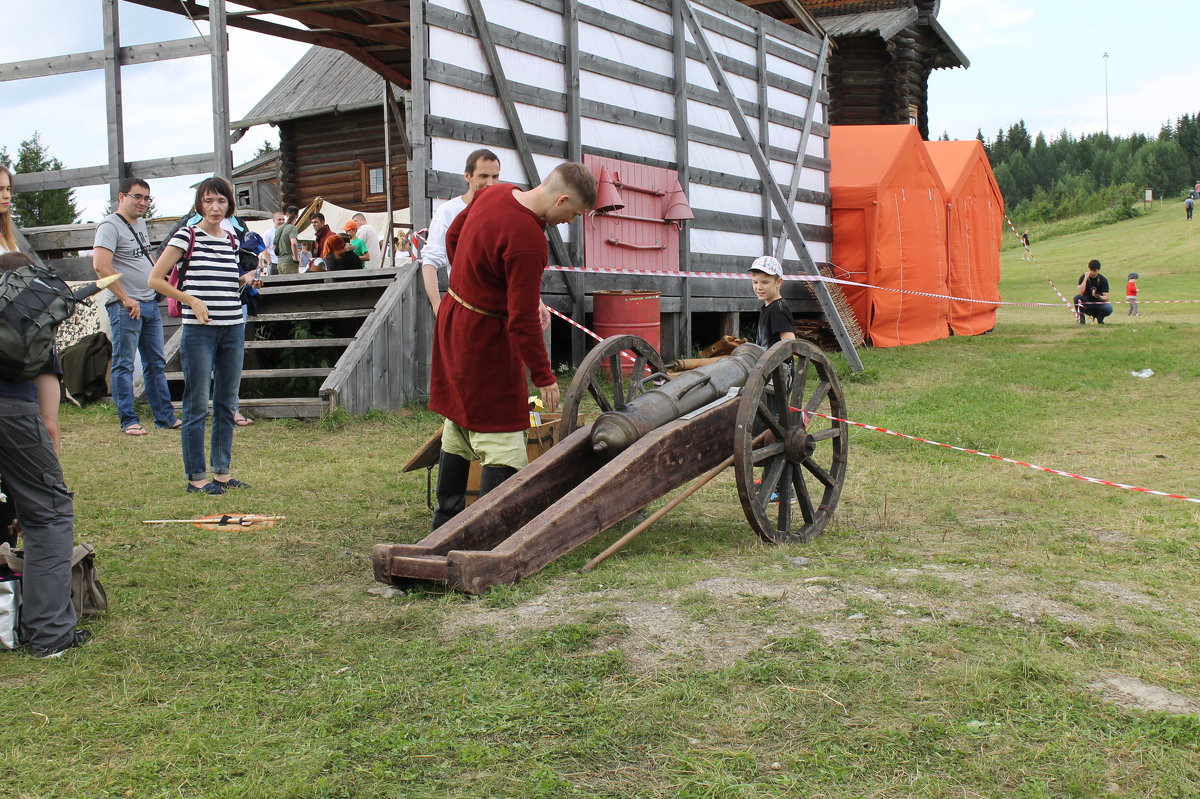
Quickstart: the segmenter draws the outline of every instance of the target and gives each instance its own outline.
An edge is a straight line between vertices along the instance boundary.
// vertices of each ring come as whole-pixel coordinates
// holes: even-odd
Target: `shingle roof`
[[[306,53],[267,95],[262,98],[248,113],[246,117],[231,124],[234,129],[247,128],[253,125],[377,106],[384,100],[384,81],[377,74],[348,55],[340,51],[314,46]],[[393,91],[398,100],[404,94],[403,90],[393,84]]]

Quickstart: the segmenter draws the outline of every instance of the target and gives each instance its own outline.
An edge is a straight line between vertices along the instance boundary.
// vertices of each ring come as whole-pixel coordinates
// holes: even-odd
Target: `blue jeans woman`
[[[197,187],[195,208],[202,218],[198,224],[182,228],[171,238],[154,267],[148,283],[152,288],[184,304],[180,352],[184,372],[183,419],[181,446],[188,493],[222,494],[231,489],[245,489],[251,486],[230,476],[234,417],[242,370],[245,324],[239,292],[241,284],[254,282],[255,272],[239,275],[236,239],[221,227],[221,223],[235,208],[232,186],[222,178],[209,178]],[[186,270],[177,288],[167,282],[168,272],[187,254]],[[204,436],[210,398],[213,405],[209,463],[206,470]]]

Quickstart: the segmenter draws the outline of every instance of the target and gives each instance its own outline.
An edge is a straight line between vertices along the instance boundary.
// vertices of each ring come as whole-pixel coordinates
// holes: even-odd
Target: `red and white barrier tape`
[[[804,282],[823,282],[881,291],[886,291],[953,301],[1001,306],[1024,307],[1060,307],[1058,303],[1040,302],[1023,302],[996,300],[985,300],[880,286],[824,276],[794,275],[784,275],[785,280]],[[577,267],[552,265],[547,267],[547,271],[665,277],[735,279],[742,280],[750,278],[749,273],[689,272],[666,270],[621,269],[602,267]],[[1139,303],[1200,303],[1200,300],[1138,300]],[[1074,309],[1070,302],[1063,299],[1074,314]],[[1116,301],[1118,305],[1127,301]]]
[[[947,444],[855,421],[812,411],[812,415],[866,429],[945,448],[964,453],[976,455],[1003,462],[1091,483],[1200,504],[1200,499],[1178,494],[1160,491],[1087,476],[1047,467],[967,448]]]
[[[582,331],[597,341],[603,341],[603,338],[593,331],[550,306],[546,306],[550,313],[558,317],[574,327]],[[636,357],[628,351],[622,351],[620,354],[631,362],[636,363]],[[645,370],[651,371],[648,365]]]
[[[1079,313],[1072,303],[1063,295],[1054,282],[1046,273],[1040,262],[1033,253],[1031,248],[1025,244],[1024,239],[1018,231],[1010,218],[1005,213],[1004,217],[1006,222],[1013,233],[1018,239],[1028,255],[1042,270],[1043,277],[1049,284],[1060,300],[1074,316],[1078,319]]]
[[[803,414],[803,422],[806,427],[811,416],[815,416],[865,429],[883,433],[964,453],[976,455],[1003,462],[1049,473],[1081,480],[1086,482],[1200,504],[1200,498],[1196,498],[1129,485],[1059,470],[980,451],[939,442],[864,423],[825,414],[819,412],[793,408]],[[598,341],[603,340],[598,334],[555,309],[547,306],[550,312]],[[636,362],[636,358],[626,350],[620,354],[632,362]]]

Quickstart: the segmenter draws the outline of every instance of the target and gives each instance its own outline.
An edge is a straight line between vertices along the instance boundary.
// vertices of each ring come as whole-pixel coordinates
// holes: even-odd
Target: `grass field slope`
[[[421,592],[386,598],[373,594],[368,553],[375,542],[420,540],[429,522],[423,474],[400,474],[401,465],[439,422],[425,410],[308,422],[264,421],[236,433],[234,473],[256,488],[228,497],[185,496],[176,432],[158,431],[140,440],[120,436],[111,406],[64,411],[66,472],[76,498],[78,538],[95,544],[112,611],[88,625],[94,640],[54,663],[0,652],[1,780],[7,797],[303,799],[538,797],[1186,797],[1200,795],[1200,505],[1098,485],[859,429],[852,430],[849,478],[832,528],[809,546],[764,546],[746,527],[731,474],[720,477],[593,573],[577,568],[624,530],[614,530],[521,584],[477,598]],[[1187,223],[1180,203],[1116,225],[1034,242],[1035,262],[1005,251],[1001,292],[1008,302],[1057,302],[1051,281],[1069,297],[1089,258],[1099,258],[1120,301],[1128,271],[1141,273],[1142,316],[1129,318],[1120,304],[1106,326],[1079,326],[1065,307],[1005,306],[990,335],[861,353],[867,371],[844,377],[850,415],[857,421],[1105,480],[1200,497],[1196,450],[1200,397],[1200,304],[1149,301],[1200,299],[1200,220]],[[220,512],[285,513],[286,521],[271,529],[224,534],[141,522]]]

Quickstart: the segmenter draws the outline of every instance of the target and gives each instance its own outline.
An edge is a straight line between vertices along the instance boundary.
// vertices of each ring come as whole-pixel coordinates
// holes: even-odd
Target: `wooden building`
[[[279,128],[280,144],[277,162],[277,205],[303,207],[318,196],[336,204],[367,212],[387,211],[385,149],[384,82],[376,73],[341,51],[314,46],[244,118],[231,123],[235,130],[242,131],[257,124],[269,124]],[[408,207],[408,178],[403,147],[393,151],[392,176],[393,208]],[[394,96],[402,94],[401,88],[393,85]]]
[[[236,205],[239,210],[253,209],[271,212],[281,209],[281,197],[279,185],[279,150],[272,150],[233,168],[231,179],[235,193]]]
[[[969,66],[969,61],[936,19],[941,0],[803,0],[806,6],[836,43],[830,66],[830,123],[837,125],[915,124],[923,139],[928,140],[928,78],[933,69]]]
[[[409,6],[411,87],[403,96],[412,162],[393,145],[392,192],[396,209],[411,205],[413,224],[420,230],[440,202],[463,191],[462,166],[469,151],[485,145],[501,155],[503,179],[524,186],[538,182],[557,162],[569,159],[610,168],[636,190],[632,174],[653,175],[659,197],[677,186],[695,215],[685,220],[634,221],[628,211],[588,221],[593,227],[621,225],[621,235],[584,236],[584,222],[550,233],[552,264],[589,267],[649,261],[651,271],[738,273],[756,255],[777,251],[789,271],[815,273],[830,260],[830,241],[825,75],[829,41],[796,0],[744,4],[727,0],[664,4],[633,0],[590,4],[575,0],[429,0]],[[280,192],[284,203],[302,205],[318,195],[343,206],[374,210],[382,203],[384,81],[355,54],[315,47],[234,128],[269,122],[280,129]],[[547,304],[588,325],[594,291],[633,288],[661,291],[664,353],[673,356],[739,327],[739,315],[756,313],[757,302],[741,281],[725,279],[550,273],[542,285]],[[827,288],[788,283],[785,294],[799,312],[818,318],[837,316]],[[575,334],[568,357],[577,361],[587,344]]]

